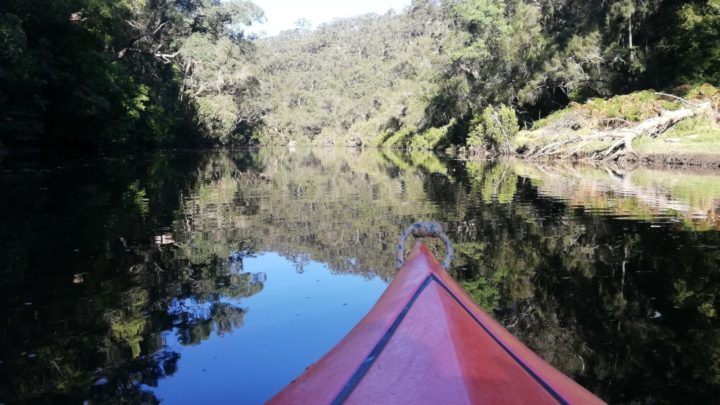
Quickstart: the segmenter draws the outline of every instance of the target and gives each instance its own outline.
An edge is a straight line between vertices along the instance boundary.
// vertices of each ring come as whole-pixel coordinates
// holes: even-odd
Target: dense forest
[[[227,134],[235,131],[239,105],[243,99],[248,83],[254,80],[248,71],[250,65],[246,60],[251,45],[244,37],[240,28],[263,16],[261,10],[247,2],[223,2],[211,0],[166,1],[108,0],[8,0],[0,5],[0,131],[5,143],[35,141],[59,145],[90,146],[137,146],[180,145],[189,142],[199,142],[211,136],[222,142]]]
[[[480,143],[502,149],[502,131],[523,127],[574,101],[624,94],[641,89],[671,89],[680,85],[720,82],[720,0],[680,0],[415,0],[404,11],[336,20],[313,29],[301,19],[296,29],[259,39],[245,33],[248,26],[264,19],[262,10],[248,1],[190,0],[8,0],[0,3],[0,143],[96,148],[123,147],[145,148],[171,146],[247,143],[284,144],[289,142],[433,148],[447,144]]]

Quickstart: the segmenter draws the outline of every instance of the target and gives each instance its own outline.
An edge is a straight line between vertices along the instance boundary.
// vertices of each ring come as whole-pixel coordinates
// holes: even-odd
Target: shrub
[[[505,153],[510,153],[510,144],[519,131],[519,127],[516,114],[513,108],[503,105],[498,108],[496,108],[491,105],[484,109],[482,113],[474,116],[471,122],[470,129],[466,143],[471,147],[477,147],[481,146],[487,149]]]
[[[456,123],[455,119],[452,119],[447,125],[437,128],[430,128],[425,131],[414,136],[409,145],[410,149],[421,150],[433,150],[439,146],[446,137],[449,131]]]
[[[411,128],[405,127],[392,134],[392,135],[385,140],[382,146],[390,148],[407,148],[414,132]]]

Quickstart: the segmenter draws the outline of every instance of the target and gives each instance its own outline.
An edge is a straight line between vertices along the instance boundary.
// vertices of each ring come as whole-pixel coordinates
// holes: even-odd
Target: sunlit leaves
[[[436,93],[436,85],[433,81],[443,57],[443,38],[449,31],[442,18],[439,6],[430,2],[419,2],[412,6],[408,14],[377,16],[371,15],[341,20],[320,26],[314,31],[287,31],[278,36],[259,40],[257,61],[260,101],[264,128],[270,143],[285,143],[291,141],[344,144],[379,144],[380,133],[393,133],[405,128],[404,132],[395,137],[398,141],[408,133],[426,129],[427,124],[426,113],[432,95]]]
[[[704,5],[694,4],[687,4],[680,10],[681,24],[680,29],[683,46],[677,48],[682,56],[680,75],[690,81],[697,82],[708,82],[715,85],[720,84],[720,46],[716,45],[720,42],[720,0],[708,0]]]

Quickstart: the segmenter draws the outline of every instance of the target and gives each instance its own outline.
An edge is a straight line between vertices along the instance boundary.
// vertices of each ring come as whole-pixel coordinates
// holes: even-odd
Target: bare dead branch
[[[681,97],[674,95],[666,93],[660,92],[655,92],[656,95],[670,98],[675,99],[689,106],[696,108],[702,108],[702,105],[699,105],[692,103],[685,99]]]

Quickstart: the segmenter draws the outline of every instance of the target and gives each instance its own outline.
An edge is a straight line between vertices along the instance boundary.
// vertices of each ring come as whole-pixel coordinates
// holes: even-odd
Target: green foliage
[[[508,142],[482,116],[488,106],[507,105],[515,109],[521,122],[526,125],[572,102],[596,101],[636,90],[673,86],[682,82],[720,84],[720,1],[623,0],[574,2],[550,0],[478,0],[414,1],[404,12],[339,19],[310,31],[307,22],[277,36],[256,40],[245,35],[243,28],[263,18],[262,10],[245,0],[136,1],[86,0],[10,0],[0,5],[0,143],[35,142],[98,147],[132,145],[141,147],[201,143],[343,143],[431,149],[450,141],[461,142],[459,128],[471,127],[468,144],[497,150]],[[599,107],[605,117],[634,121],[648,115],[640,105],[608,103]],[[454,118],[453,134],[441,133]],[[405,128],[412,128],[412,139],[404,132],[394,135]]]
[[[147,199],[147,195],[144,189],[136,182],[129,185],[127,190],[123,196],[123,199],[126,200],[129,205],[133,205],[131,207],[142,215],[146,215],[149,211],[149,203]]]
[[[195,0],[187,2],[163,1],[61,0],[50,2],[30,0],[4,2],[0,9],[0,141],[7,143],[28,142],[96,147],[115,146],[157,146],[192,141],[198,143],[208,138],[223,142],[232,134],[243,117],[238,107],[249,87],[244,52],[248,44],[242,35],[242,27],[261,17],[261,11],[251,3],[244,1]],[[214,98],[221,94],[231,94],[231,101]],[[204,111],[200,117],[195,115],[200,107]],[[198,43],[197,37],[206,38],[205,43]]]
[[[720,88],[714,86],[707,83],[701,83],[700,85],[690,86],[683,96],[690,99],[710,99],[716,101],[720,94]]]
[[[405,128],[413,128],[412,132],[434,126],[438,127],[447,124],[452,116],[438,124],[427,122],[426,111],[437,86],[434,79],[445,57],[442,53],[443,38],[450,32],[441,12],[441,7],[433,2],[422,2],[414,5],[406,12],[400,14],[370,15],[338,20],[321,26],[314,30],[294,30],[256,41],[257,53],[254,74],[259,82],[258,103],[266,138],[272,143],[286,143],[290,141],[319,144],[332,139],[337,145],[348,139],[357,139],[364,145],[375,145],[386,141],[376,135],[395,133]],[[408,147],[398,142],[407,132],[403,132],[389,142],[394,147]]]
[[[413,138],[414,132],[411,128],[403,128],[390,135],[380,146],[391,148],[395,148],[404,149],[408,147]]]
[[[464,280],[460,283],[463,288],[474,300],[479,305],[488,311],[492,311],[499,306],[501,297],[500,284],[502,277],[494,277],[484,264],[489,262],[486,256],[488,249],[488,244],[481,242],[465,242],[454,244],[455,255],[455,266],[459,267],[472,268],[474,271],[484,275],[470,280]]]
[[[681,78],[691,82],[708,82],[715,85],[720,85],[720,0],[709,0],[704,2],[694,2],[683,5],[679,12],[680,18],[680,40],[676,47],[680,55],[678,71]]]
[[[431,121],[441,109],[451,108],[455,117],[465,116],[468,110],[481,111],[488,105],[508,104],[516,107],[523,122],[528,123],[572,101],[581,102],[591,97],[607,97],[653,86],[670,86],[683,81],[715,81],[716,52],[713,44],[718,43],[716,25],[717,1],[703,2],[681,1],[681,13],[678,19],[677,2],[665,0],[651,1],[624,0],[575,2],[539,1],[460,0],[451,2],[446,17],[454,26],[445,44],[450,54],[441,80],[443,84],[460,78],[466,82],[465,86],[441,86],[438,94],[433,95],[433,105],[428,109]]]
[[[198,118],[203,127],[221,143],[227,143],[228,136],[232,135],[236,127],[239,110],[231,95],[210,95],[208,96],[198,97],[195,101],[197,108]]]
[[[472,192],[481,197],[481,200],[487,203],[495,201],[502,203],[508,203],[514,198],[517,187],[517,179],[513,172],[507,165],[499,164],[487,164],[483,161],[469,161],[467,165],[468,174],[471,179]]]
[[[498,109],[490,105],[483,110],[481,114],[476,114],[471,122],[470,131],[468,135],[467,142],[467,146],[482,146],[489,150],[500,151],[508,154],[511,150],[511,144],[519,130],[516,114],[514,108],[502,105]]]
[[[439,128],[429,128],[426,130],[413,136],[409,144],[409,149],[422,150],[433,150],[441,146],[442,144],[447,142],[448,133],[456,124],[456,120],[452,119],[447,125]]]
[[[36,76],[37,67],[34,63],[34,56],[27,49],[27,37],[22,27],[22,21],[16,14],[5,14],[0,11],[0,133],[14,133],[20,139],[32,138],[42,131],[41,119],[42,109],[42,102],[36,97],[24,97],[38,92],[42,84],[41,78]]]
[[[565,109],[559,110],[534,123],[532,129],[535,130],[543,128],[554,129],[571,128],[569,127],[597,129],[615,126],[624,122],[640,122],[655,116],[662,110],[676,110],[682,107],[682,103],[677,100],[658,95],[652,89],[608,98],[592,98],[582,104],[572,103]]]

